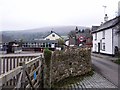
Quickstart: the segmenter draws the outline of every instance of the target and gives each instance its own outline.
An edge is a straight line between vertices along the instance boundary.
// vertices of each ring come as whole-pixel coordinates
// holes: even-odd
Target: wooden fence
[[[1,63],[1,67],[4,66],[2,67],[4,68],[0,69],[4,71],[1,73],[4,73],[0,75],[0,90],[3,88],[12,88],[10,89],[19,88],[32,88],[32,89],[40,87],[41,83],[42,78],[41,80],[42,75],[41,77],[42,73],[41,75],[42,68],[40,68],[44,66],[42,66],[42,62],[43,60],[42,55],[35,58],[31,57],[24,58],[26,57],[24,57],[20,58],[20,57],[16,59],[13,58],[11,59],[8,58],[4,60],[0,60],[5,64],[2,65]],[[5,60],[6,62],[6,63],[4,62]]]
[[[19,66],[19,63],[25,61],[25,62],[29,61],[37,56],[11,56],[9,57],[0,57],[0,75],[5,73]]]

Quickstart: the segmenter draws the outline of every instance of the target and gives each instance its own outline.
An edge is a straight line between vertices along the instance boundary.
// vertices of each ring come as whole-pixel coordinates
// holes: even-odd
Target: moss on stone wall
[[[55,84],[53,83],[58,82],[66,78],[78,76],[83,75],[91,71],[91,50],[87,48],[67,48],[69,49],[65,49],[64,51],[56,51],[52,54],[52,58],[51,73],[51,84]]]

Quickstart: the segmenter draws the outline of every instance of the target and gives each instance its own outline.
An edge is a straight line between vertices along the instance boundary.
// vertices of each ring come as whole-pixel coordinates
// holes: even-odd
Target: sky
[[[120,0],[0,0],[0,31],[12,30],[24,30],[44,27],[53,26],[51,27],[58,26],[67,26],[71,25],[80,26],[85,26],[90,27],[93,25],[100,25],[102,21],[103,23],[104,13],[107,13],[109,18],[110,19],[114,18],[117,14],[116,12],[118,11],[118,1],[120,1]],[[107,6],[106,9],[102,6]]]

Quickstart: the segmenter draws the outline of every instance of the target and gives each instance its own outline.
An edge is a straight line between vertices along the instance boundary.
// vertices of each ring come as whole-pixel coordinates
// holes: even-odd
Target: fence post
[[[16,87],[12,90],[17,90],[15,89],[19,90],[19,88],[24,88],[25,90],[24,86],[25,88],[25,71],[26,65],[25,67],[25,62],[21,62],[20,61],[19,66],[22,66],[22,70],[19,77]]]
[[[0,82],[0,90],[2,90],[2,82]]]
[[[44,60],[41,55],[41,60],[42,58],[41,63],[41,88],[44,88],[44,82],[45,84],[44,75]]]
[[[22,83],[21,87],[25,89],[25,88],[26,84],[25,86],[26,82],[25,80],[26,74],[25,69],[26,71],[26,66],[25,61],[22,62],[23,70],[22,80],[21,83]]]
[[[1,61],[2,57],[0,57],[0,76],[1,74],[2,69],[1,71],[2,64]]]

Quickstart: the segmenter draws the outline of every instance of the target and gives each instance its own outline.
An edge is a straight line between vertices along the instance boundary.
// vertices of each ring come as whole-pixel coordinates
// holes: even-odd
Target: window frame
[[[105,29],[102,33],[102,39],[105,39]]]
[[[102,51],[105,51],[105,43],[102,43]]]
[[[95,40],[97,40],[97,33],[95,33]]]

